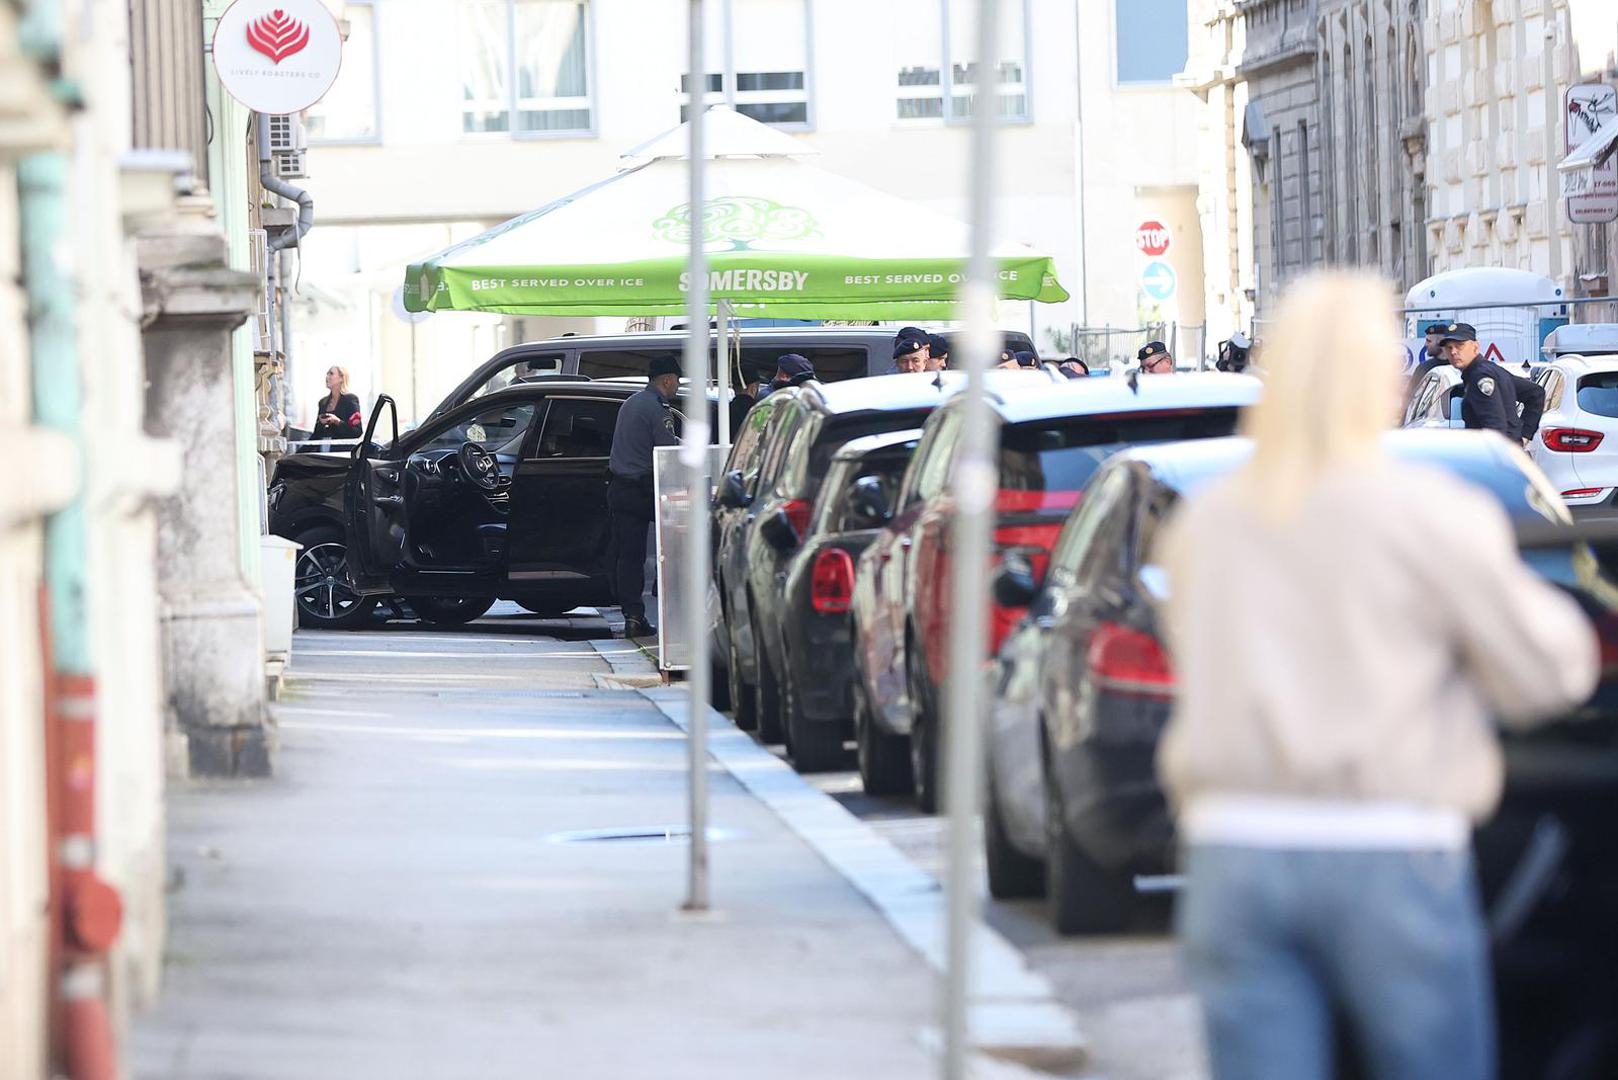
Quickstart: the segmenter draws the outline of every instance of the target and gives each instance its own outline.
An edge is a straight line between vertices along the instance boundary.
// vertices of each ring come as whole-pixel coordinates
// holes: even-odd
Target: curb
[[[834,799],[802,779],[794,769],[735,727],[729,718],[709,708],[709,755],[741,786],[771,809],[785,824],[874,905],[895,930],[937,973],[946,970],[946,898],[937,881]],[[973,927],[974,992],[969,1010],[973,1046],[985,1053],[1047,1070],[1072,1068],[1083,1063],[1086,1045],[1073,1014],[1056,1000],[1049,979],[1031,970],[1020,952],[996,931],[980,921]],[[681,730],[687,730],[687,691],[681,686],[641,691]]]

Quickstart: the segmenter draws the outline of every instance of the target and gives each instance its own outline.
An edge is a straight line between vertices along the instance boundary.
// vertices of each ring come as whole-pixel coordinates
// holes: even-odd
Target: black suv
[[[462,403],[383,445],[377,443],[379,421],[396,410],[390,397],[379,398],[363,443],[354,455],[301,455],[282,460],[271,490],[271,531],[302,543],[295,586],[302,625],[345,628],[365,620],[379,596],[404,596],[419,615],[436,622],[464,622],[484,613],[496,598],[511,599],[540,614],[556,614],[581,604],[612,603],[603,560],[609,539],[606,500],[607,461],[619,408],[638,387],[627,383],[547,380],[519,385]],[[305,458],[323,458],[318,467],[303,468]]]

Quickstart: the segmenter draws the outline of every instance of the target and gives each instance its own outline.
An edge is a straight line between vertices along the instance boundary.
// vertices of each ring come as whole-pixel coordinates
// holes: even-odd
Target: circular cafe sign
[[[255,112],[272,115],[296,114],[317,103],[335,81],[340,66],[342,43],[337,20],[320,0],[237,0],[221,16],[216,26],[212,47],[214,63],[222,85],[230,95]]]

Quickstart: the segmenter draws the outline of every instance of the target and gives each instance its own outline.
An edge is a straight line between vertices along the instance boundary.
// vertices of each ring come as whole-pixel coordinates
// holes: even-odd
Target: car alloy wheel
[[[297,541],[303,545],[295,566],[295,593],[300,625],[315,628],[342,628],[354,625],[369,615],[375,604],[375,598],[362,596],[347,583],[347,545],[324,530],[316,534],[306,534]]]

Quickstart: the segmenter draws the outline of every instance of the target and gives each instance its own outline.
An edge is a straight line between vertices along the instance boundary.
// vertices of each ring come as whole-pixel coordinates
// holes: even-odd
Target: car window
[[[1562,401],[1566,380],[1560,372],[1550,371],[1547,375],[1547,394],[1546,411],[1557,410],[1562,407]]]
[[[607,458],[610,454],[614,430],[621,402],[598,398],[565,398],[552,396],[549,403],[535,454],[535,458]]]
[[[747,493],[754,494],[773,481],[779,466],[785,447],[802,416],[794,397],[783,400],[776,410],[763,436],[763,445],[756,469],[748,475]]]
[[[1406,424],[1423,419],[1427,414],[1440,382],[1438,377],[1428,373],[1423,379],[1416,392],[1406,416]]]
[[[1047,580],[1055,588],[1071,588],[1078,580],[1090,546],[1098,531],[1117,507],[1126,487],[1128,473],[1122,468],[1114,468],[1099,475],[1086,491],[1077,509],[1069,516],[1052,549]]]
[[[848,497],[856,482],[867,477],[876,479],[890,507],[894,505],[909,458],[909,448],[895,448],[867,454],[852,462],[838,463],[820,493],[816,512],[817,532],[845,532],[869,527],[864,523],[853,520],[849,512]]]
[[[1580,409],[1591,414],[1607,417],[1618,417],[1618,372],[1601,372],[1580,377],[1577,385],[1576,400]]]
[[[746,475],[754,471],[765,432],[777,402],[767,398],[748,411],[740,431],[733,433],[734,442],[725,467],[726,473],[739,470]]]
[[[1464,397],[1465,389],[1463,385],[1456,385],[1443,394],[1439,395],[1434,410],[1434,417],[1450,420],[1461,416],[1461,404]]]
[[[492,373],[488,379],[469,394],[467,400],[472,400],[539,375],[562,372],[565,352],[550,353],[522,356]]]
[[[429,437],[417,450],[459,449],[465,442],[475,442],[492,453],[516,455],[520,450],[522,441],[536,413],[536,405],[531,402],[512,402],[479,411],[468,417],[464,416]]]
[[[782,490],[810,499],[814,498],[835,454],[846,444],[858,438],[923,426],[931,409],[902,411],[863,412],[852,415],[827,417],[814,424],[807,452],[796,448],[788,455],[785,472],[782,479]]]
[[[810,484],[808,466],[813,448],[819,441],[820,432],[825,423],[825,415],[815,411],[806,411],[802,421],[795,426],[789,439],[783,446],[779,468],[773,472],[776,478],[775,489],[778,494],[812,499],[824,472],[824,465],[814,473],[814,482]]]
[[[616,347],[612,348],[581,348],[578,363],[578,373],[592,379],[600,379],[630,376],[646,377],[653,359],[664,358],[682,362],[683,351],[679,348],[657,347],[638,348]]]
[[[783,342],[775,345],[745,345],[741,350],[742,371],[757,371],[764,382],[769,382],[774,376],[780,356],[791,353],[805,356],[814,368],[816,378],[824,382],[833,382],[866,375],[869,365],[867,348],[856,345],[830,347]]]
[[[951,409],[941,422],[933,440],[927,448],[927,456],[924,461],[918,457],[917,466],[918,472],[910,496],[912,500],[929,500],[941,492],[947,483],[952,467],[961,424],[961,414],[959,409]]]
[[[1214,408],[1168,414],[1136,413],[1043,420],[1007,426],[1002,432],[1000,456],[1000,488],[1015,491],[1071,491],[1083,488],[1105,459],[1124,447],[1158,442],[1217,437],[1234,434],[1239,416],[1235,408]]]

